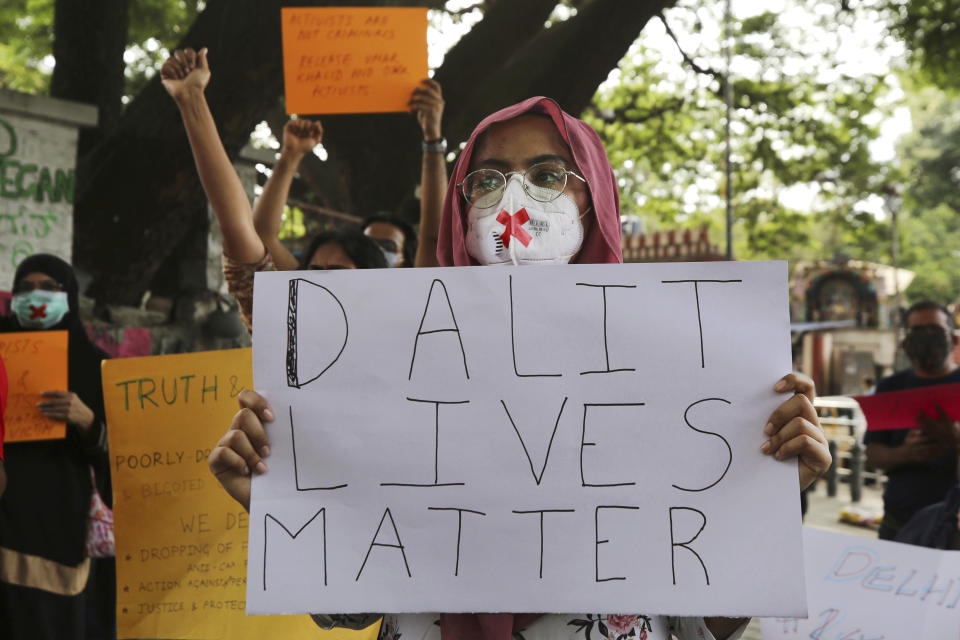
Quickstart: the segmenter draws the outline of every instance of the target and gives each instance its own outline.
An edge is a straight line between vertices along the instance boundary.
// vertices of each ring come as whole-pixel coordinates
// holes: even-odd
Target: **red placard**
[[[917,427],[917,416],[922,412],[933,418],[939,416],[935,406],[940,407],[951,420],[960,420],[960,384],[947,384],[854,397],[860,406],[866,417],[868,430],[873,431]]]

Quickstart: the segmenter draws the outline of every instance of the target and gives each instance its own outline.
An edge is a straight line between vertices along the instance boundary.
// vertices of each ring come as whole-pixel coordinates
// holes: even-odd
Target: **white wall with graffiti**
[[[72,256],[76,153],[79,127],[96,123],[96,109],[87,105],[0,90],[0,290],[8,290],[16,267],[25,257],[38,252],[53,253],[71,262]]]

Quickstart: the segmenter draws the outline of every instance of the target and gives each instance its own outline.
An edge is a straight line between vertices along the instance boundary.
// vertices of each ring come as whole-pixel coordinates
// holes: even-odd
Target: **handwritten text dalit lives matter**
[[[575,612],[643,611],[663,614],[805,615],[796,462],[780,463],[760,454],[763,425],[782,399],[771,388],[791,368],[785,263],[689,263],[668,265],[576,265],[535,268],[476,268],[258,274],[255,287],[254,382],[274,408],[268,473],[254,480],[246,599],[248,613],[468,611]]]

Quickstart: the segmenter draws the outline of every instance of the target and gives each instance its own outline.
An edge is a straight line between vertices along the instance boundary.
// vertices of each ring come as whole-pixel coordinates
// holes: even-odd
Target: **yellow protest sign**
[[[36,406],[42,399],[41,394],[46,391],[67,391],[68,379],[68,331],[36,331],[6,333],[0,334],[0,353],[8,375],[8,401],[4,417],[6,427],[5,442],[60,439],[65,437],[66,422],[46,418]]]
[[[406,111],[411,92],[427,74],[427,8],[341,7],[285,7],[281,9],[285,89],[287,112],[317,114],[391,112]]]
[[[237,409],[237,397],[242,389],[252,387],[251,353],[249,348],[188,354],[110,360],[103,363],[103,379],[113,483],[117,568],[118,638],[157,638],[259,640],[264,638],[373,640],[379,625],[357,632],[320,630],[308,616],[245,616],[245,605],[248,514],[225,493],[207,468],[207,457],[228,426]]]

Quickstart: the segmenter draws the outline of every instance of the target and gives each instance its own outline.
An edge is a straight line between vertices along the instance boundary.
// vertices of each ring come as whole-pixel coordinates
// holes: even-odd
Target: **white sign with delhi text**
[[[844,640],[939,639],[950,640],[960,637],[960,552],[939,550],[803,527],[809,604],[809,618],[780,617],[762,620],[763,640],[837,639]]]
[[[266,426],[272,448],[268,472],[253,481],[247,583],[247,613],[466,612],[643,612],[680,615],[806,615],[796,464],[761,455],[762,427],[783,398],[771,388],[791,367],[785,262],[651,264],[259,273],[255,283],[253,354],[255,388],[270,400],[277,419]]]

